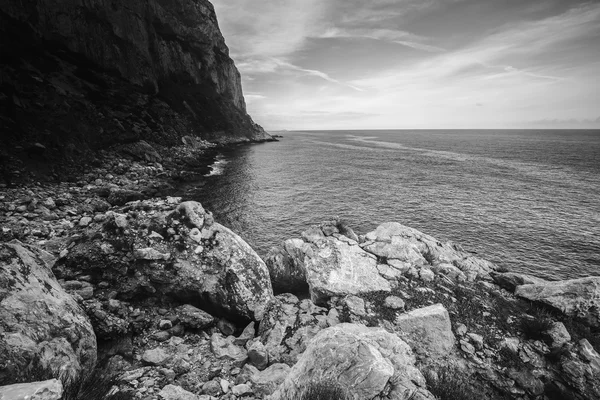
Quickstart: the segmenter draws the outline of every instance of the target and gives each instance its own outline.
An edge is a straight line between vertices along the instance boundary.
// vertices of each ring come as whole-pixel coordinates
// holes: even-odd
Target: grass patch
[[[467,384],[468,379],[465,379],[464,373],[452,369],[448,367],[443,367],[433,371],[429,371],[424,374],[427,384],[428,389],[438,400],[479,400],[487,398],[484,394],[477,391]]]
[[[529,311],[530,316],[524,314],[520,320],[520,328],[526,339],[535,340],[543,340],[546,332],[551,328],[553,321],[552,314],[547,309],[533,305]]]
[[[340,385],[337,381],[331,380],[321,380],[323,381],[312,382],[307,386],[301,390],[298,400],[348,400],[351,398],[345,388]]]

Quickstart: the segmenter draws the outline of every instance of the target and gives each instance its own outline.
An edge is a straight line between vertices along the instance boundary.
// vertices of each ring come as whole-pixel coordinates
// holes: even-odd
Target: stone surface
[[[368,328],[363,325],[341,324],[322,331],[314,337],[307,349],[293,367],[288,376],[271,398],[275,400],[293,398],[305,387],[312,382],[316,382],[325,378],[332,379],[348,389],[352,399],[371,399],[382,394],[389,382],[393,382],[393,388],[388,397],[401,400],[416,398],[417,393],[424,399],[435,399],[425,388],[425,381],[422,375],[414,366],[415,359],[408,345],[396,336],[380,328]]]
[[[228,337],[224,337],[219,333],[214,333],[210,339],[210,349],[217,358],[221,359],[225,359],[233,361],[235,365],[241,366],[248,358],[247,351],[243,348],[232,343],[236,339],[232,336]]]
[[[432,359],[447,356],[453,349],[455,342],[455,338],[451,328],[451,323],[448,312],[441,303],[414,310],[404,314],[397,315],[395,322],[398,332],[411,346],[414,352],[420,356]]]
[[[569,316],[580,318],[593,327],[600,327],[600,277],[588,277],[576,279],[532,284],[518,286],[515,291],[515,295],[533,301],[539,302],[550,306],[559,310]]]
[[[546,335],[548,339],[548,343],[551,348],[556,349],[562,347],[563,345],[571,340],[571,336],[562,322],[554,322],[551,326],[546,332]]]
[[[214,317],[204,311],[197,308],[191,305],[187,304],[177,307],[175,311],[181,322],[185,326],[189,328],[196,329],[202,329],[207,327],[214,323]]]
[[[355,295],[372,292],[391,291],[390,283],[380,275],[377,269],[377,261],[376,257],[365,252],[358,246],[340,241],[333,237],[324,237],[316,241],[312,250],[312,256],[305,258],[306,276],[312,301],[316,304],[323,304],[333,296]]]
[[[160,366],[165,364],[170,357],[170,356],[164,349],[160,348],[156,348],[154,349],[150,349],[145,351],[142,356],[142,360],[147,364],[156,366]]]
[[[96,338],[88,317],[75,301],[58,283],[49,267],[40,257],[18,243],[2,243],[0,250],[0,378],[19,377],[31,362],[66,376],[77,376],[81,371],[92,369],[96,362]]]
[[[268,304],[264,317],[259,326],[258,334],[268,353],[270,363],[284,362],[295,363],[297,359],[306,349],[311,339],[321,330],[328,326],[327,317],[327,309],[317,306],[308,299],[300,301],[296,296],[289,294],[282,294],[277,296]]]
[[[158,394],[160,399],[165,400],[198,400],[198,396],[178,386],[171,384],[169,384],[162,388],[162,389]]]
[[[23,383],[4,386],[0,386],[0,400],[59,400],[62,398],[63,390],[63,386],[60,380],[56,379],[53,379],[44,381],[27,383]]]
[[[363,249],[381,258],[399,261],[418,268],[427,265],[433,268],[442,264],[450,264],[456,267],[464,274],[464,278],[471,281],[477,279],[491,279],[490,273],[497,268],[491,263],[464,251],[459,247],[451,243],[443,243],[417,230],[395,222],[387,222],[379,226],[373,231],[365,234],[365,241],[360,245]],[[430,272],[425,272],[424,279],[431,279]]]

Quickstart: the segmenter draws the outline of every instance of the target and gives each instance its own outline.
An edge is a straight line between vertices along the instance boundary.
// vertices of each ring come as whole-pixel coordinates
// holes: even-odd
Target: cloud
[[[453,8],[459,0],[327,0],[214,0],[223,33],[242,76],[251,115],[268,129],[274,124],[281,128],[314,127],[392,128],[397,127],[505,127],[516,121],[544,120],[549,117],[563,120],[596,118],[600,103],[600,90],[597,73],[600,63],[597,44],[600,40],[600,3],[567,4],[542,0],[524,4],[516,2],[504,7],[491,0],[467,0]]]
[[[395,43],[415,49],[422,50],[429,52],[442,52],[446,50],[439,47],[425,43],[430,39],[401,30],[381,29],[349,28],[350,29],[334,28],[330,28],[319,36],[321,38],[339,38],[380,40]]]

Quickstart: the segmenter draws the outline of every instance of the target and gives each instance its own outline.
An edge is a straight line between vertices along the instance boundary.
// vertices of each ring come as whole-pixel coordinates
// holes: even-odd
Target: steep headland
[[[219,28],[213,6],[206,0],[190,1],[164,0],[123,2],[38,0],[25,2],[8,0],[0,3],[0,45],[2,49],[2,63],[0,67],[1,146],[4,175],[18,175],[20,164],[31,165],[32,160],[54,164],[70,161],[89,161],[97,150],[121,143],[131,143],[139,140],[170,146],[181,144],[181,137],[190,136],[217,143],[228,143],[269,140],[270,136],[246,113],[239,73],[230,57]]]

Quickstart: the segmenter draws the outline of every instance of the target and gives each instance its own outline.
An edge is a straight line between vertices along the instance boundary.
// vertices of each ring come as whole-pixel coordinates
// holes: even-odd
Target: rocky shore
[[[186,169],[187,160],[211,153],[211,145],[201,141],[169,149],[140,142],[97,154],[102,163],[71,183],[42,183],[0,190],[0,266],[0,399],[51,399],[91,397],[64,397],[70,383],[93,373],[109,377],[110,398],[171,400],[180,399],[297,399],[306,388],[321,382],[338,382],[352,399],[448,399],[452,398],[527,399],[600,399],[600,276],[555,283],[503,270],[451,243],[446,243],[396,222],[384,223],[373,231],[358,235],[345,223],[336,219],[307,229],[300,238],[286,238],[262,260],[238,235],[218,223],[199,203],[169,196],[178,180],[206,172],[206,166]]]

